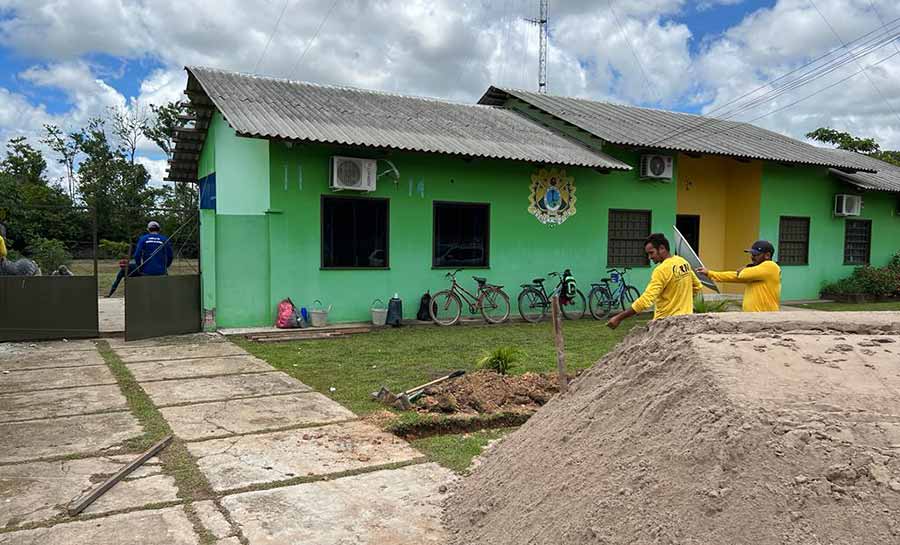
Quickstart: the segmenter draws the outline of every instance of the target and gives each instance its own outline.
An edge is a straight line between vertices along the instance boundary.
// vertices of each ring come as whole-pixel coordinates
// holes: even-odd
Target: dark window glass
[[[389,266],[388,245],[388,221],[389,211],[388,200],[381,199],[334,197],[322,197],[322,268],[384,268]]]
[[[490,209],[488,204],[457,203],[435,202],[434,207],[434,232],[433,267],[487,267],[489,263],[489,213]]]
[[[631,210],[609,210],[608,239],[608,267],[643,267],[649,265],[644,246],[644,241],[650,235],[651,221],[651,211]]]
[[[809,231],[810,219],[806,217],[781,217],[779,228],[779,242],[777,250],[778,258],[778,263],[782,265],[808,265]]]
[[[851,265],[865,265],[869,264],[870,256],[871,232],[871,220],[853,220],[847,219],[845,225],[844,260],[844,264]]]

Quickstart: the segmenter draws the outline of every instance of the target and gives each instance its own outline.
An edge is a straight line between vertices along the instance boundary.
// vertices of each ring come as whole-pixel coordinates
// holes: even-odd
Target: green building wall
[[[321,196],[335,194],[328,187],[330,157],[334,155],[377,157],[368,150],[309,144],[300,145],[237,137],[218,112],[214,117],[200,161],[200,176],[216,172],[217,210],[201,213],[201,239],[204,310],[213,316],[216,327],[240,327],[272,324],[278,301],[289,296],[297,305],[310,307],[315,299],[333,307],[329,319],[334,322],[369,320],[369,305],[377,298],[386,302],[395,292],[403,299],[405,318],[415,317],[420,295],[447,287],[446,269],[432,269],[433,201],[490,203],[490,269],[466,269],[457,277],[466,288],[473,289],[472,275],[486,276],[491,282],[505,285],[514,309],[520,284],[569,266],[586,293],[591,282],[606,275],[609,209],[651,210],[652,231],[670,232],[676,216],[677,184],[640,181],[636,171],[603,173],[578,167],[564,169],[576,179],[577,213],[559,226],[544,225],[527,212],[530,178],[541,166],[521,162],[395,152],[387,156],[400,172],[399,181],[390,175],[381,176],[375,193],[340,192],[345,196],[389,198],[389,269],[322,270],[321,265]],[[759,236],[777,244],[780,215],[810,216],[810,265],[783,268],[783,300],[816,298],[823,283],[848,275],[853,267],[843,265],[844,220],[832,216],[833,195],[850,191],[821,168],[766,164],[762,170]],[[900,218],[895,213],[897,196],[867,191],[862,217],[873,221],[872,265],[883,265],[900,246]],[[638,152],[605,145],[603,151],[636,166]],[[649,278],[650,267],[633,270],[629,281],[642,288]],[[379,161],[379,173],[386,169],[386,163]]]
[[[861,216],[852,219],[868,219],[872,221],[871,266],[882,266],[887,264],[893,254],[900,251],[900,216],[896,215],[898,195],[872,191],[861,193],[855,188],[839,181],[824,168],[791,166],[767,163],[763,169],[760,221],[760,237],[771,241],[777,246],[780,216],[810,217],[809,264],[804,266],[782,266],[782,300],[816,299],[824,283],[850,275],[856,266],[844,264],[844,234],[846,218],[833,216],[834,195],[841,193],[862,195],[864,203]]]

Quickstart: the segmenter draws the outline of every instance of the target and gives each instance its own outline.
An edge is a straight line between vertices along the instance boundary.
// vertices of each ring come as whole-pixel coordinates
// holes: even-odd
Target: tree
[[[8,141],[6,155],[0,163],[0,220],[8,227],[8,236],[13,242],[12,246],[20,252],[41,238],[54,239],[69,242],[82,239],[86,222],[85,214],[74,207],[71,199],[61,187],[49,183],[45,174],[46,162],[40,151],[31,146],[23,136]]]
[[[152,116],[148,123],[143,133],[146,137],[157,145],[166,155],[168,159],[172,159],[172,154],[174,150],[174,139],[175,129],[183,125],[179,118],[189,112],[188,103],[180,101],[174,101],[161,106],[150,105]]]
[[[58,127],[54,125],[44,125],[46,135],[41,141],[50,147],[50,149],[59,155],[58,163],[64,165],[66,169],[66,177],[68,188],[70,198],[75,199],[75,162],[80,151],[76,137],[76,133],[65,133]]]
[[[806,137],[818,141],[834,145],[839,149],[856,152],[870,156],[880,160],[900,166],[900,151],[882,151],[876,140],[872,138],[862,138],[856,137],[847,132],[838,131],[827,127],[822,127],[806,134]]]
[[[124,152],[129,158],[130,164],[134,164],[136,150],[149,125],[149,118],[146,109],[140,103],[134,102],[131,107],[110,108],[110,119],[112,132],[117,137]]]

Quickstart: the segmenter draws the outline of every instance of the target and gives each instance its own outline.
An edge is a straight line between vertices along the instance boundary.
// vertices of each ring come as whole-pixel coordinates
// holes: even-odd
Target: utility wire
[[[810,83],[836,70],[857,58],[863,57],[893,41],[900,36],[897,17],[882,27],[859,37],[848,45],[855,44],[852,49],[860,49],[858,55],[853,55],[853,50],[821,63],[843,48],[836,48],[762,85],[710,110],[706,116],[728,110],[718,118],[706,117],[700,118],[698,123],[671,131],[648,145],[655,145],[691,132],[707,128],[711,125],[717,124],[778,97],[789,91]],[[779,86],[772,88],[773,85],[799,72],[801,74]],[[771,90],[755,97],[758,92],[768,88]]]
[[[616,11],[614,9],[612,0],[607,0],[608,7],[613,15],[617,25],[621,30],[622,35],[632,54],[643,76],[644,81],[648,89],[650,89],[657,101],[657,103],[661,103],[661,98],[655,87],[653,86],[649,77],[628,35],[626,27],[621,22]]]
[[[256,73],[262,61],[265,56],[270,45],[276,33],[290,0],[285,0],[280,13],[277,18],[274,26],[269,36],[265,46],[262,52],[253,69],[253,73]]]
[[[866,78],[884,102],[897,118],[900,122],[900,115],[893,105],[882,92],[860,62],[854,57],[855,62],[863,72]],[[813,0],[808,0],[810,4],[816,11],[845,49],[847,49],[847,45],[828,20],[815,4]]]
[[[314,34],[308,42],[304,50],[290,71],[290,77],[293,77],[307,54],[315,42],[325,24],[326,23],[339,0],[333,0],[333,1],[325,15],[319,24]]]

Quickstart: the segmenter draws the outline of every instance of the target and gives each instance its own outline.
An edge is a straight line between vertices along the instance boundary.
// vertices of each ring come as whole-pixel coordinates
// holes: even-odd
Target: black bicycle
[[[593,283],[588,296],[588,307],[591,314],[596,320],[601,320],[612,314],[614,307],[619,306],[623,310],[641,296],[637,288],[627,283],[625,275],[630,269],[626,268],[621,271],[617,269],[607,269],[611,277],[602,279],[599,283]]]
[[[545,318],[551,305],[550,296],[557,293],[560,297],[560,309],[565,318],[571,320],[577,320],[583,317],[586,311],[587,305],[584,294],[577,288],[567,295],[564,289],[564,284],[570,281],[574,282],[568,269],[562,274],[555,272],[547,273],[551,277],[559,277],[559,282],[552,293],[548,294],[544,286],[545,278],[536,278],[529,284],[521,284],[522,290],[517,297],[519,312],[524,320],[533,323],[539,322]]]
[[[451,282],[450,288],[433,294],[429,311],[432,319],[437,325],[447,326],[455,324],[460,318],[462,310],[462,300],[466,301],[470,314],[480,312],[485,321],[492,324],[501,323],[508,319],[510,311],[509,298],[501,286],[488,284],[486,278],[473,276],[477,284],[476,294],[469,292],[456,281],[456,274],[464,269],[459,269],[446,273],[445,277],[450,278]]]

